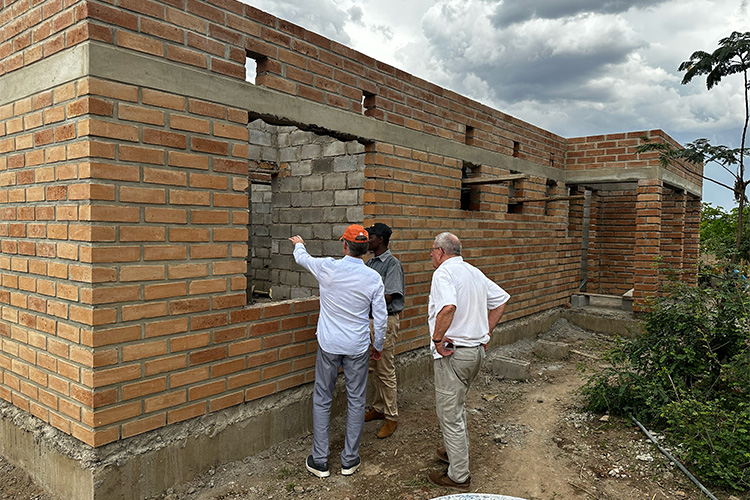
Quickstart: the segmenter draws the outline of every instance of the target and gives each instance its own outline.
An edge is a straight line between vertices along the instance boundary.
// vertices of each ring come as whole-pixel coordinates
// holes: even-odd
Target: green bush
[[[625,416],[632,415],[645,424],[663,430],[673,444],[682,443],[683,458],[705,481],[742,490],[750,486],[750,409],[748,405],[750,382],[750,295],[747,282],[740,273],[715,273],[708,279],[703,279],[700,286],[688,286],[676,280],[671,282],[666,293],[650,304],[643,323],[644,334],[630,341],[619,341],[606,355],[610,366],[589,378],[582,390],[588,410]]]

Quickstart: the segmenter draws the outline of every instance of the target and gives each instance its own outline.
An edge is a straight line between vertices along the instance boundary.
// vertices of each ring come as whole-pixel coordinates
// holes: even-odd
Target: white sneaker
[[[322,478],[328,477],[330,474],[327,464],[320,466],[316,465],[311,454],[307,458],[305,465],[308,471],[317,477]]]
[[[361,464],[361,460],[362,459],[358,458],[356,463],[347,468],[342,464],[341,474],[345,476],[353,475],[359,468]]]

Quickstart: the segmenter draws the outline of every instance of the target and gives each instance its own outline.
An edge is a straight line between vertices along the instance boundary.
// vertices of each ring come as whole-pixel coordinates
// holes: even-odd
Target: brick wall
[[[592,170],[604,168],[612,168],[625,169],[660,165],[658,152],[636,154],[636,148],[643,143],[642,138],[647,137],[651,142],[666,143],[676,147],[681,146],[661,130],[651,130],[573,138],[568,140],[568,147],[565,170]],[[667,170],[698,185],[702,185],[702,165],[695,165],[685,164],[686,168],[680,168],[675,165],[668,165]]]
[[[88,444],[99,446],[312,381],[318,306],[311,277],[291,263],[290,235],[303,234],[313,254],[339,256],[337,236],[349,222],[384,222],[393,227],[392,250],[405,266],[407,294],[398,353],[427,345],[426,308],[432,270],[428,252],[435,234],[450,229],[462,238],[466,259],[481,268],[514,296],[505,316],[511,320],[566,304],[580,281],[584,200],[529,201],[536,198],[568,195],[566,186],[536,174],[507,183],[473,186],[470,210],[460,208],[463,175],[500,176],[515,173],[506,167],[471,165],[454,156],[366,139],[356,142],[249,119],[255,106],[224,105],[222,95],[199,99],[142,85],[85,77],[0,106],[0,397]],[[562,169],[629,168],[655,164],[655,158],[620,157],[616,149],[634,138],[627,134],[567,140],[383,64],[308,31],[232,0],[120,0],[116,2],[0,0],[0,75],[8,75],[89,39],[238,81],[243,79],[246,55],[258,59],[257,85],[425,134],[433,140],[465,144],[537,164]],[[646,294],[659,283],[649,274],[654,255],[663,250],[675,261],[697,257],[698,201],[674,199],[661,181],[646,179],[634,193],[594,193],[589,231],[598,266],[589,273],[618,268],[602,286],[609,290],[626,280],[629,261],[618,256],[623,237],[633,242],[632,279]],[[253,286],[296,299],[248,304],[247,289]],[[662,204],[674,215],[684,214],[690,234],[679,241],[678,226],[662,222]]]

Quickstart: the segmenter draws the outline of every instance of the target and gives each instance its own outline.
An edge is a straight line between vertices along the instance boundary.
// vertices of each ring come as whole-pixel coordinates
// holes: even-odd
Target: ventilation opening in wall
[[[461,210],[480,210],[480,205],[481,189],[479,185],[473,185],[466,181],[477,176],[480,170],[478,166],[464,161],[462,169],[462,176],[461,197],[460,201],[461,205]]]
[[[246,71],[245,80],[250,83],[255,84],[259,84],[258,78],[263,75],[264,72],[268,71],[271,66],[268,57],[258,53],[247,50],[246,53],[246,62],[245,67]]]
[[[362,114],[369,116],[375,108],[376,104],[375,94],[366,91],[362,91]]]
[[[519,157],[520,155],[520,143],[517,141],[513,141],[513,157]]]
[[[516,188],[515,181],[510,181],[508,187],[508,199],[507,212],[513,214],[519,214],[523,213],[523,202],[519,202],[515,200],[516,196]]]
[[[245,71],[246,69],[245,81],[254,84],[256,83],[257,73],[257,63],[256,59],[248,56],[246,58]]]
[[[551,201],[548,199],[555,195],[557,185],[556,181],[551,179],[547,179],[546,183],[545,192],[545,197],[548,200],[545,200],[544,213],[546,215],[552,215],[550,212],[550,205]],[[554,158],[554,154],[552,154],[552,158]]]
[[[249,122],[250,198],[250,216],[247,264],[247,294],[249,302],[292,299],[318,295],[318,283],[310,273],[296,263],[293,256],[294,247],[288,239],[296,234],[301,236],[310,255],[314,257],[329,257],[340,258],[342,254],[340,236],[349,224],[362,223],[364,216],[364,145],[356,141],[345,141],[329,135],[321,135],[293,126],[274,125],[259,119]]]
[[[468,145],[474,145],[475,143],[475,128],[467,125],[466,127],[465,138],[465,143]]]

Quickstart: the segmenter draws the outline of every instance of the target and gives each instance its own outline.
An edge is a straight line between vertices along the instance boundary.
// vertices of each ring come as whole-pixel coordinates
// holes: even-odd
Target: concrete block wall
[[[431,272],[428,250],[436,233],[451,229],[463,239],[466,257],[514,295],[506,315],[510,320],[565,305],[578,283],[581,263],[582,200],[526,201],[510,209],[510,199],[564,195],[568,189],[556,181],[567,170],[639,167],[641,160],[587,152],[590,144],[620,139],[608,136],[567,140],[383,64],[311,32],[232,0],[0,1],[0,76],[7,83],[62,55],[117,54],[103,61],[92,56],[82,75],[59,83],[35,77],[0,98],[0,371],[0,397],[95,448],[310,382],[313,376],[317,303],[311,278],[292,265],[288,237],[297,232],[309,237],[312,254],[339,256],[340,244],[335,239],[348,223],[382,221],[395,228],[392,249],[405,265],[407,294],[399,353],[427,345],[426,308]],[[665,188],[659,179],[645,179],[635,195],[634,282],[646,292],[656,291],[649,266],[661,248],[662,218],[645,216],[643,210],[660,209]],[[317,115],[295,116],[296,109],[333,110],[355,123],[359,142],[335,136],[318,135],[287,125],[297,119],[315,130]],[[483,177],[529,171],[525,179],[473,188],[477,202],[468,210],[461,210],[461,177],[468,156]],[[247,305],[248,261],[251,281],[295,299]],[[257,88],[244,81],[246,56],[258,60]],[[694,200],[687,200],[685,227],[697,231]],[[596,242],[608,239],[605,219],[593,226]],[[277,116],[260,107],[295,100]],[[685,259],[695,258],[695,237],[683,241]],[[608,209],[606,197],[597,195],[598,213]],[[169,79],[171,71],[191,76],[178,83]],[[112,61],[138,61],[125,71]],[[213,88],[241,93],[241,100]],[[404,145],[403,135],[420,143]],[[676,254],[671,240],[663,248]],[[388,132],[393,142],[376,138]]]
[[[315,256],[341,256],[341,245],[337,240],[348,224],[363,222],[364,161],[364,146],[356,141],[345,142],[330,136],[313,133],[293,127],[281,127],[270,125],[258,120],[250,125],[251,130],[263,129],[250,133],[251,153],[257,152],[265,162],[275,156],[277,163],[270,185],[259,185],[252,190],[251,214],[253,239],[250,250],[249,279],[261,290],[271,291],[271,296],[276,299],[308,297],[318,293],[317,281],[310,274],[294,262],[292,245],[287,238],[297,234],[302,236],[310,253]]]

